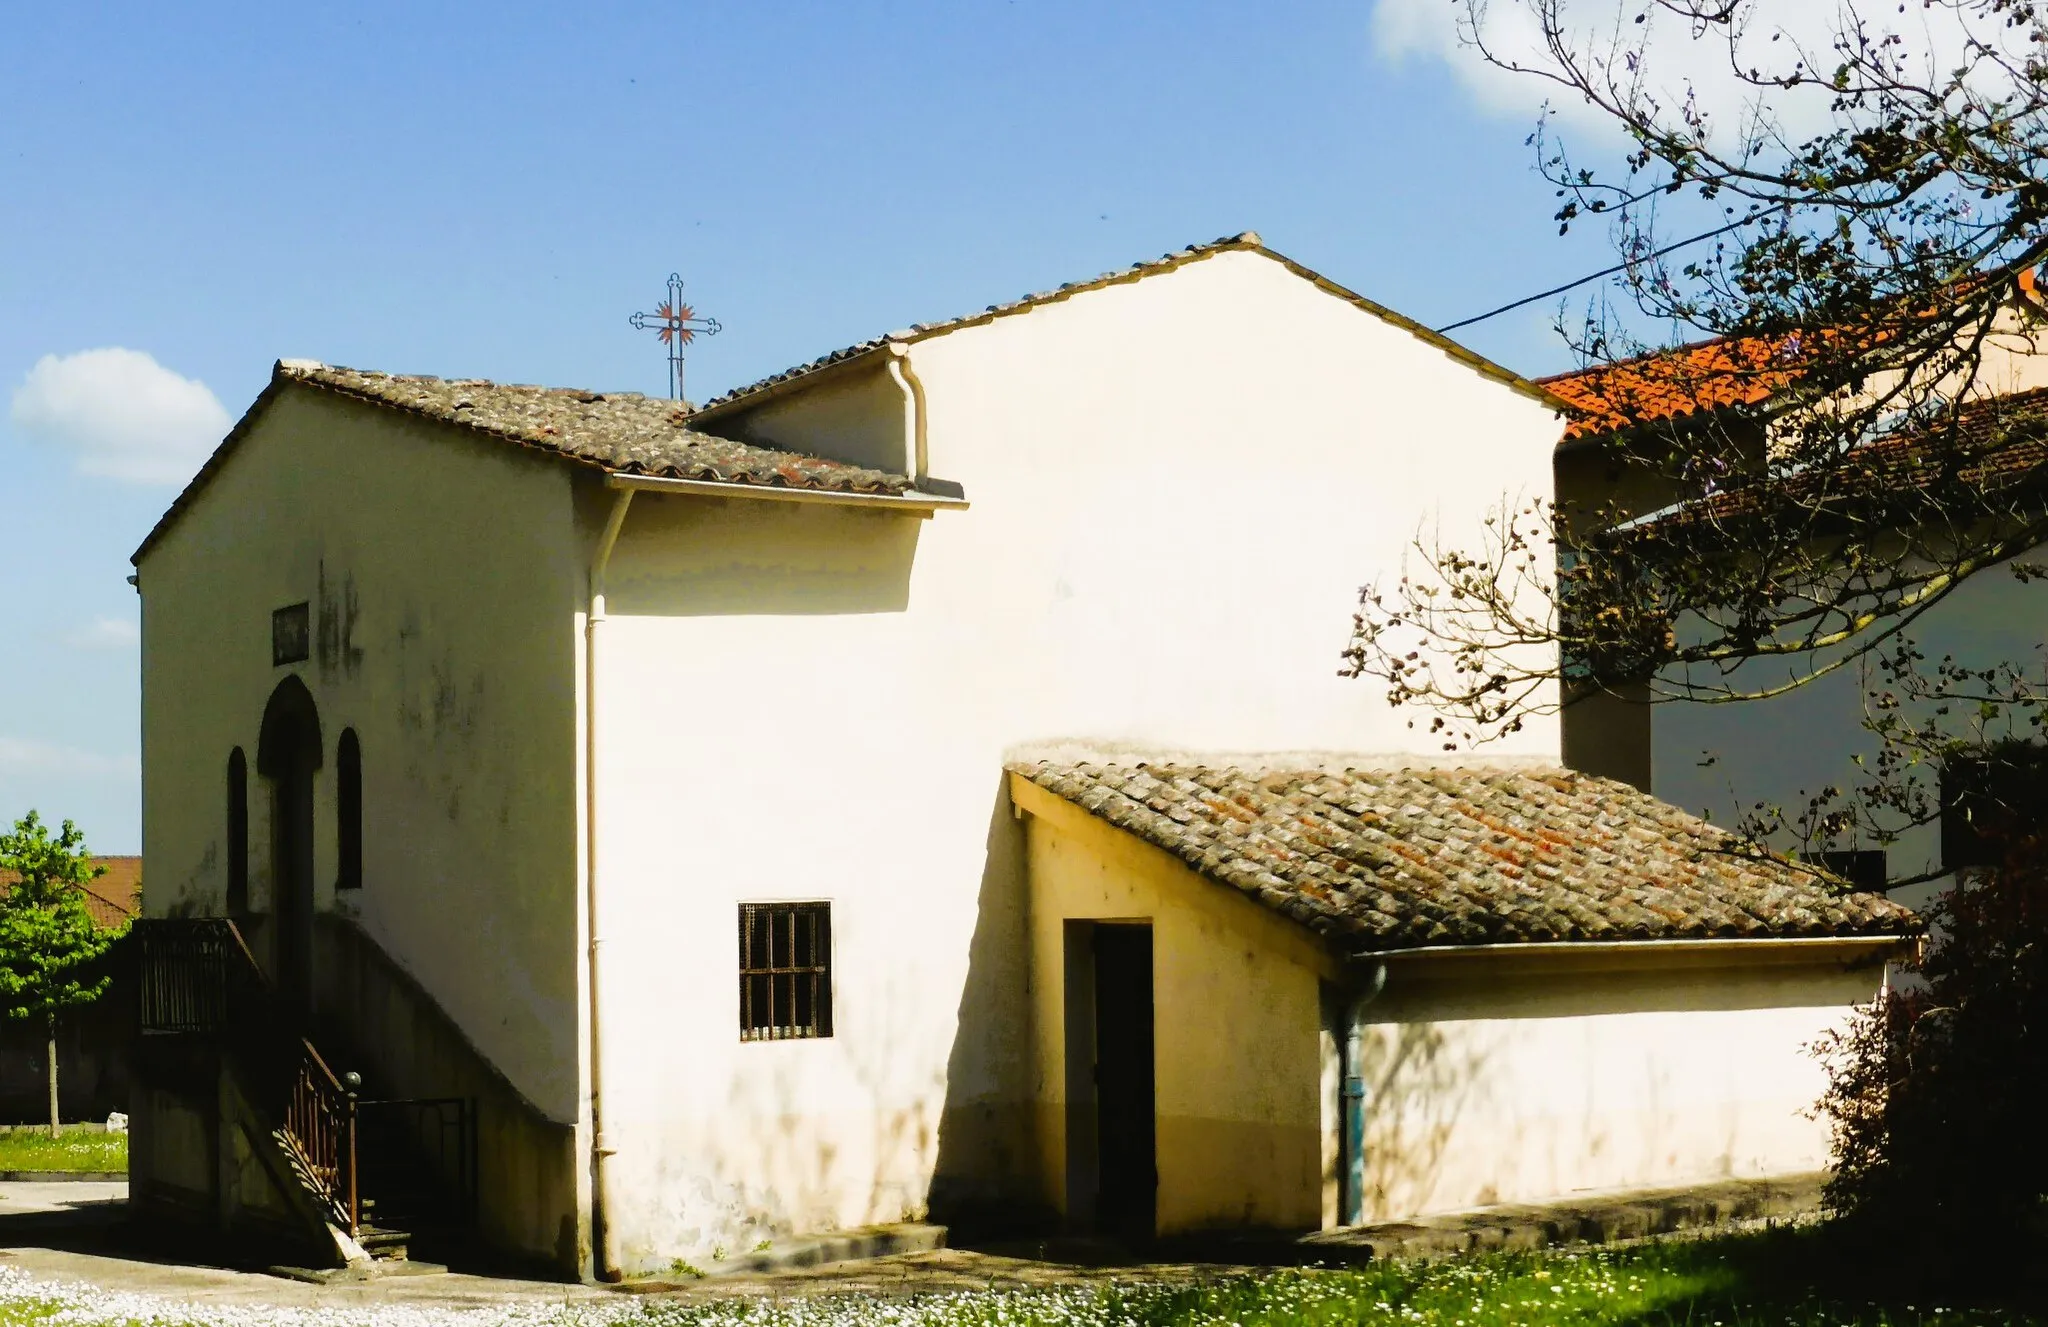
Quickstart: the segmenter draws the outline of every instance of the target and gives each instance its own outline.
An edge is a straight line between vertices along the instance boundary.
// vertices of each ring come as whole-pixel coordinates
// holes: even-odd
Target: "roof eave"
[[[164,537],[197,499],[260,416],[281,393],[285,386],[297,381],[286,374],[283,360],[274,363],[270,380],[151,528],[130,558],[131,565],[139,569],[144,558]]]
[[[1343,957],[1352,964],[1388,963],[1404,966],[1459,966],[1479,960],[1494,961],[1528,959],[1550,964],[1569,959],[1648,959],[1659,963],[1682,956],[1709,964],[1726,960],[1787,964],[1835,958],[1850,961],[1881,956],[1918,945],[1924,932],[1916,931],[1806,936],[1754,936],[1646,939],[1615,941],[1512,942],[1349,951]]]
[[[608,472],[606,486],[618,490],[734,499],[779,501],[891,510],[927,516],[938,510],[966,510],[970,505],[966,498],[912,490],[901,494],[859,492]]]

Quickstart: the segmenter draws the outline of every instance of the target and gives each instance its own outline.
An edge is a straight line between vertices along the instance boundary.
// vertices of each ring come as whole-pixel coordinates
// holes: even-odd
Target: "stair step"
[[[371,1226],[361,1226],[355,1240],[374,1259],[390,1261],[404,1261],[408,1255],[408,1246],[413,1234],[407,1231]]]

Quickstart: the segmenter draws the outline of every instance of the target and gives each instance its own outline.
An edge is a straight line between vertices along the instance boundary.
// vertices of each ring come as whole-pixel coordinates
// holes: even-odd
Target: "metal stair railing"
[[[297,1027],[233,921],[225,918],[139,919],[133,927],[138,946],[138,1026],[141,1033],[195,1035],[214,1039],[244,1072],[255,1105],[279,1124],[275,1132],[305,1186],[321,1204],[326,1215],[354,1239],[361,1233],[357,1170],[356,1101]]]

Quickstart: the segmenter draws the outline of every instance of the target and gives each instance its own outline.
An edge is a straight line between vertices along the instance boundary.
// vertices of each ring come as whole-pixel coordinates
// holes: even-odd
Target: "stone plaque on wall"
[[[273,666],[279,666],[304,661],[309,657],[310,639],[310,624],[309,603],[303,602],[274,610],[272,618],[272,638]]]

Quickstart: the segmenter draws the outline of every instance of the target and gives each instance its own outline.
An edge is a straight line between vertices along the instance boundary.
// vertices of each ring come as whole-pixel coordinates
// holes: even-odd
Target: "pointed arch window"
[[[242,748],[234,747],[228,759],[226,795],[226,862],[227,866],[226,907],[231,915],[248,912],[248,854],[249,846],[247,761]]]
[[[338,869],[336,887],[340,889],[362,888],[363,882],[363,832],[361,752],[358,738],[352,727],[341,734],[337,756],[337,799]]]

